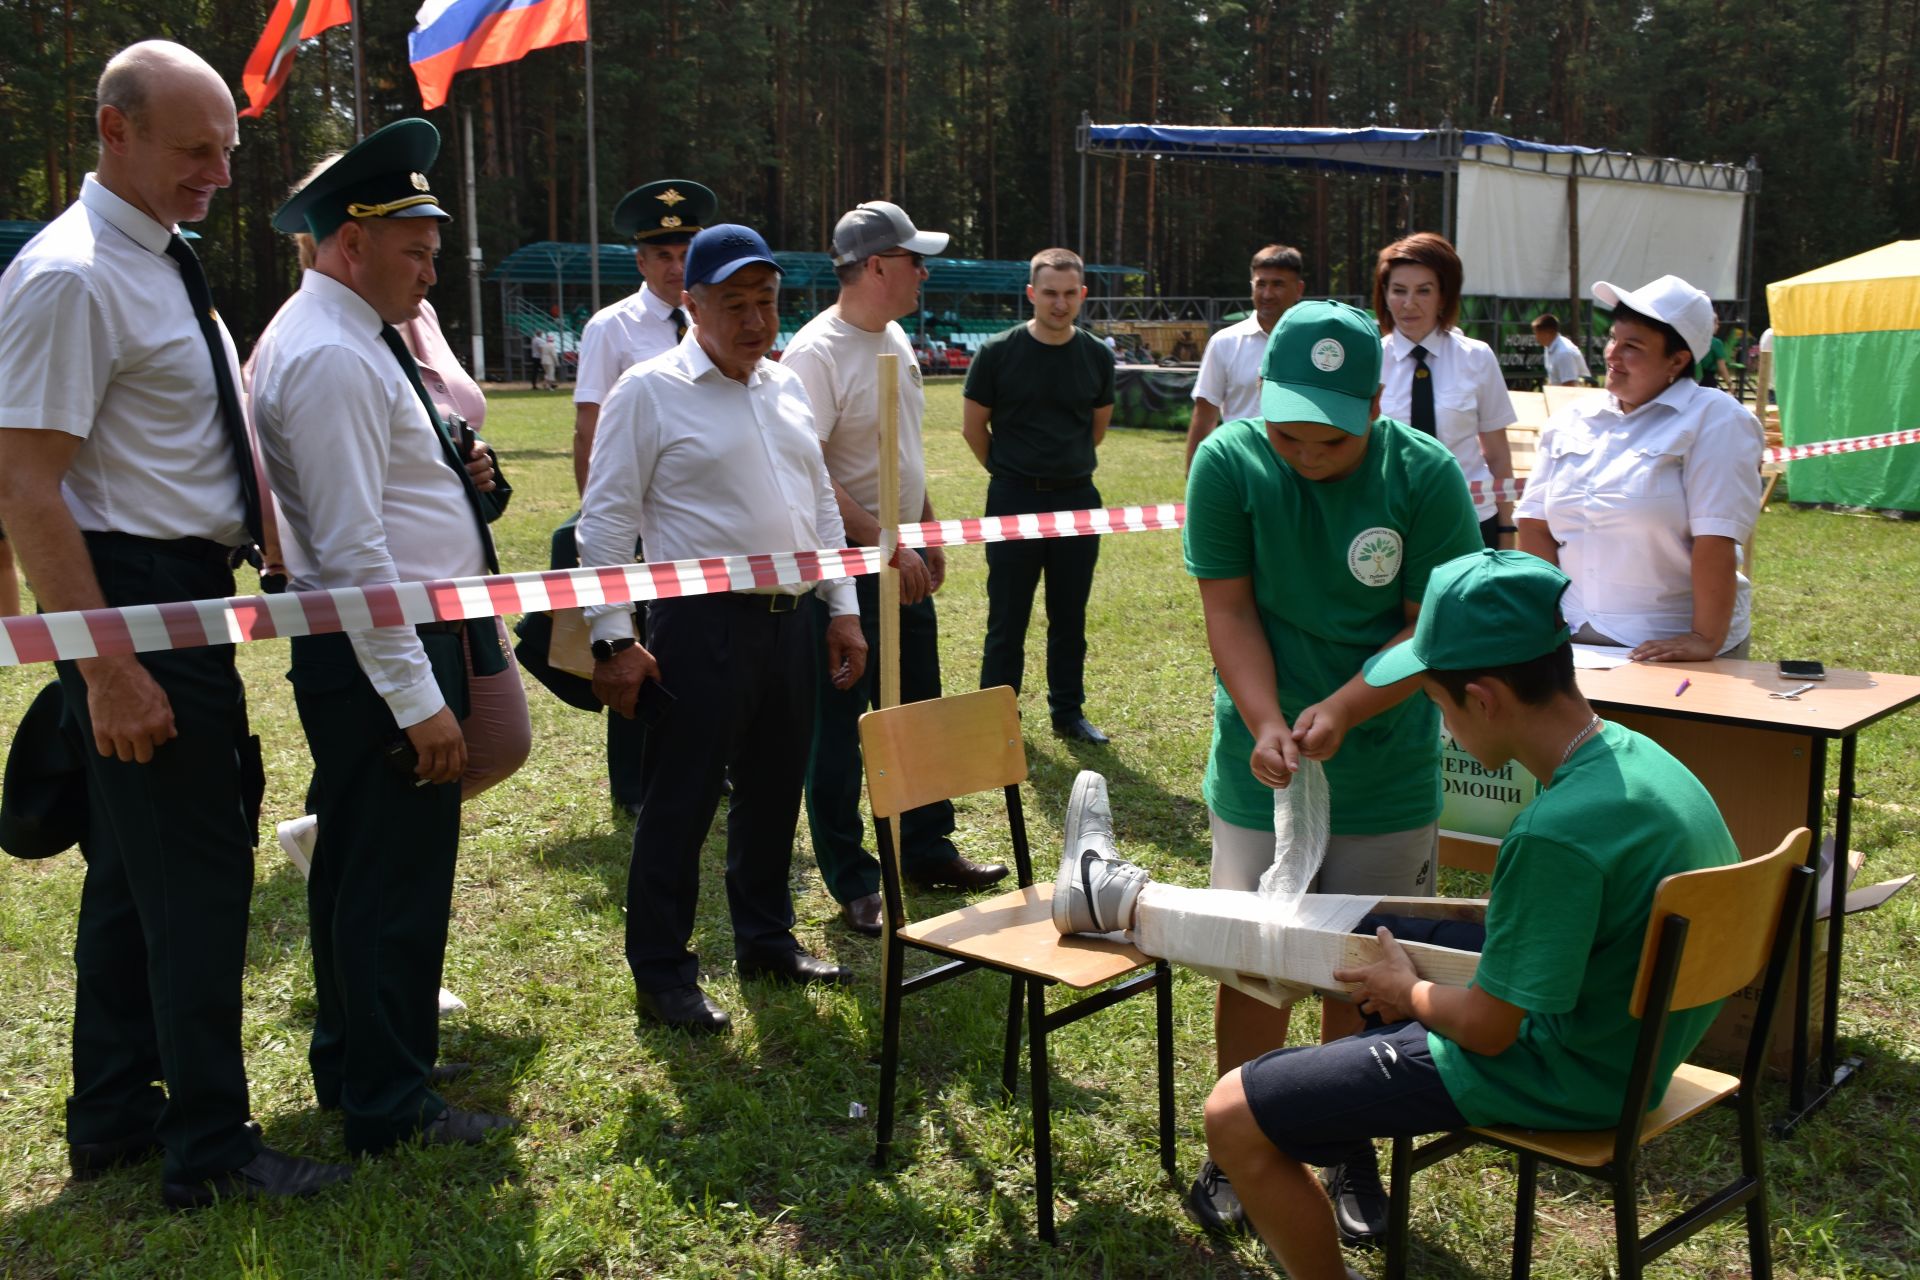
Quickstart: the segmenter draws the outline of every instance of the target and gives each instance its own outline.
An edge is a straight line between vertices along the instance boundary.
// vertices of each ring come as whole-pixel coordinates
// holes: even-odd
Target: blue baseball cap
[[[724,281],[741,268],[755,264],[765,264],[780,272],[780,267],[761,235],[750,227],[738,224],[719,224],[701,230],[693,238],[689,246],[685,263],[685,282],[687,287]]]

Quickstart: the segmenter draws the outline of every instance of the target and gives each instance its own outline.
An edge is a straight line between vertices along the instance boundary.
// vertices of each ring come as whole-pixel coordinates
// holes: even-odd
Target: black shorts
[[[1365,1031],[1327,1045],[1275,1050],[1241,1067],[1241,1080],[1252,1112],[1263,1133],[1283,1154],[1307,1164],[1325,1167],[1349,1160],[1357,1145],[1375,1137],[1414,1136],[1460,1128],[1467,1124],[1448,1093],[1430,1054],[1427,1029],[1419,1022],[1407,1021]]]
[[[1412,1020],[1384,1026],[1369,1016],[1367,1031],[1331,1044],[1273,1051],[1243,1066],[1240,1076],[1251,1110],[1266,1137],[1284,1154],[1308,1164],[1327,1167],[1351,1158],[1356,1145],[1375,1137],[1416,1136],[1463,1127],[1468,1123],[1455,1106],[1432,1059],[1426,1027]],[[1397,938],[1478,952],[1484,945],[1485,927],[1473,923],[1368,914],[1353,931],[1371,936],[1379,925],[1386,925]]]

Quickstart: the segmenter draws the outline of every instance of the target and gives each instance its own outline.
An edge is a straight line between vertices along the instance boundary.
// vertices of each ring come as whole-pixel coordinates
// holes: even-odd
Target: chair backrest
[[[871,807],[876,818],[890,818],[926,804],[1019,784],[1029,776],[1015,695],[1011,687],[998,687],[869,712],[860,717],[859,728]]]
[[[1769,958],[1791,871],[1804,862],[1811,833],[1798,827],[1770,854],[1725,866],[1670,875],[1657,887],[1630,1009],[1635,1017],[1644,1017],[1648,991],[1666,920],[1673,916],[1683,917],[1689,925],[1669,1007],[1677,1011],[1721,1000],[1753,982]]]

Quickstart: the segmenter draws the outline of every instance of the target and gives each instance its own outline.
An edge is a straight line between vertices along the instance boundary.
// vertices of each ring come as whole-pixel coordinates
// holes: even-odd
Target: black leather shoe
[[[879,937],[883,930],[883,897],[877,892],[852,900],[842,907],[843,920],[852,931],[868,937]]]
[[[701,1034],[725,1034],[731,1027],[730,1015],[710,1001],[696,984],[687,984],[653,992],[641,991],[636,994],[641,1017],[674,1029]]]
[[[1381,1181],[1376,1160],[1369,1147],[1367,1158],[1323,1169],[1320,1176],[1334,1209],[1334,1215],[1342,1245],[1375,1248],[1389,1230],[1389,1201]]]
[[[957,855],[951,860],[915,870],[907,876],[914,885],[923,888],[954,888],[966,890],[976,890],[990,886],[1007,877],[1009,870],[1004,864],[978,864],[961,855]]]
[[[506,1116],[449,1107],[421,1130],[419,1137],[423,1144],[433,1146],[481,1145],[492,1133],[511,1132],[518,1128],[517,1122]]]
[[[144,1162],[160,1154],[162,1148],[150,1131],[104,1142],[69,1144],[69,1161],[73,1179],[80,1181],[95,1179],[115,1168]]]
[[[1071,718],[1054,718],[1052,723],[1055,733],[1064,738],[1092,745],[1107,745],[1111,739],[1083,716]]]
[[[169,1208],[183,1210],[204,1207],[223,1199],[246,1199],[304,1197],[352,1178],[351,1166],[323,1163],[265,1148],[246,1165],[204,1181],[163,1181],[162,1199]]]
[[[849,969],[815,957],[798,948],[790,951],[761,956],[740,958],[737,963],[740,979],[745,980],[765,979],[797,985],[819,983],[839,985],[849,985],[854,977]]]

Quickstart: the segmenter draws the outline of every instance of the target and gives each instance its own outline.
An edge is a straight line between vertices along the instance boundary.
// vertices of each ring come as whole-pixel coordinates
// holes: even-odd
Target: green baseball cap
[[[1319,422],[1355,436],[1365,436],[1371,423],[1373,400],[1380,386],[1382,351],[1378,322],[1371,313],[1341,302],[1319,300],[1297,303],[1286,311],[1272,332],[1262,365],[1262,412],[1266,422]]]
[[[1376,688],[1390,685],[1427,670],[1473,670],[1517,664],[1551,653],[1571,638],[1560,614],[1560,600],[1571,581],[1557,566],[1523,551],[1486,549],[1450,560],[1433,570],[1412,638],[1367,660],[1363,668],[1365,681]]]

